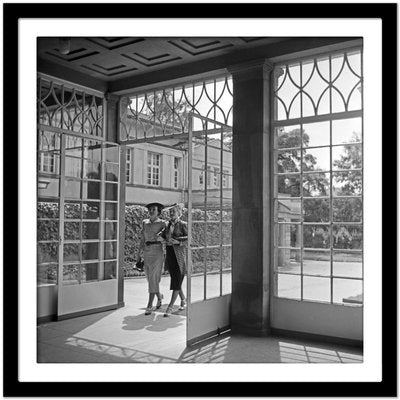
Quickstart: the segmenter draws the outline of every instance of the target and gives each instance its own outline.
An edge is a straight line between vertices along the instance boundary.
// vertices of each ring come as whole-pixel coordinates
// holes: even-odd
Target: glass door
[[[58,275],[59,279],[57,315],[59,319],[82,314],[114,308],[117,304],[118,238],[119,161],[119,146],[80,136],[63,134],[61,140],[60,219],[60,231],[58,261]]]
[[[187,345],[190,345],[197,341],[222,332],[229,329],[230,321],[231,279],[231,250],[232,212],[232,132],[230,127],[200,116],[192,115],[189,131],[188,194],[188,281]]]

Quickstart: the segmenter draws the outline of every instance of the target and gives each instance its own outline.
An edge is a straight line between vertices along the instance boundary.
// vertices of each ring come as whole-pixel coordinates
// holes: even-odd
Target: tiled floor
[[[125,281],[125,307],[116,310],[40,325],[37,330],[38,336],[38,362],[59,363],[212,363],[345,363],[362,362],[362,350],[357,348],[317,343],[274,337],[252,337],[227,334],[208,340],[186,349],[186,321],[185,312],[176,312],[169,318],[164,318],[163,314],[169,299],[165,298],[161,309],[149,316],[144,316],[144,307],[147,293],[143,289],[143,281],[137,278]],[[163,277],[161,286],[163,292],[169,296],[168,279]]]

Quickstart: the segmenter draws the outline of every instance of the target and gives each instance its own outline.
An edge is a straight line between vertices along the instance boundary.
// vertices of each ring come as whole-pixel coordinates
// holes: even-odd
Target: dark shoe
[[[168,317],[172,314],[173,310],[173,308],[169,306],[168,306],[164,314],[164,317]]]
[[[145,313],[145,315],[150,315],[152,313],[153,309],[153,307],[147,307]]]

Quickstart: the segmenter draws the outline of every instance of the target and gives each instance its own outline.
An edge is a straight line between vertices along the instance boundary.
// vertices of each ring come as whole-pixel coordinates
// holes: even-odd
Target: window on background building
[[[362,52],[355,50],[274,66],[274,151],[275,155],[274,182],[274,203],[275,239],[274,254],[275,296],[303,300],[354,305],[363,303],[363,140],[362,81]]]
[[[178,157],[174,157],[174,183],[173,181],[174,188],[178,188],[179,187],[180,175],[180,158]]]
[[[199,175],[199,184],[202,185],[204,184],[204,174],[202,170]],[[204,166],[203,167],[204,169]]]
[[[133,149],[131,148],[127,148],[126,157],[126,182],[129,183],[133,183]]]
[[[206,170],[207,180],[207,185],[208,187],[211,186],[211,180],[212,168],[211,166],[207,166],[207,172]]]
[[[216,167],[214,167],[214,185],[215,187],[219,187],[219,183],[220,179],[219,173],[220,169]]]
[[[228,175],[226,175],[230,172],[227,170],[223,170],[222,181],[222,186],[224,187],[228,187],[229,185],[228,179]]]
[[[40,156],[39,171],[45,173],[55,173],[55,155],[50,153],[41,153]]]
[[[161,158],[161,154],[156,153],[148,152],[148,157],[147,178],[147,184],[154,186],[160,186],[160,172]]]

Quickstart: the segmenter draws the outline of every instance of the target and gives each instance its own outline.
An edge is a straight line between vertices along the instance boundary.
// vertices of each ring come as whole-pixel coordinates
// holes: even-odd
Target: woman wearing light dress
[[[148,219],[143,220],[142,227],[142,231],[140,243],[136,260],[139,260],[140,253],[143,252],[144,265],[144,269],[148,283],[148,290],[149,296],[147,305],[145,315],[150,315],[154,311],[153,304],[154,299],[157,295],[158,300],[155,308],[157,309],[161,308],[163,296],[160,292],[159,284],[160,284],[162,270],[164,262],[164,254],[163,247],[164,239],[162,235],[166,227],[166,222],[159,217],[164,206],[160,203],[151,203],[146,205],[150,215]]]

